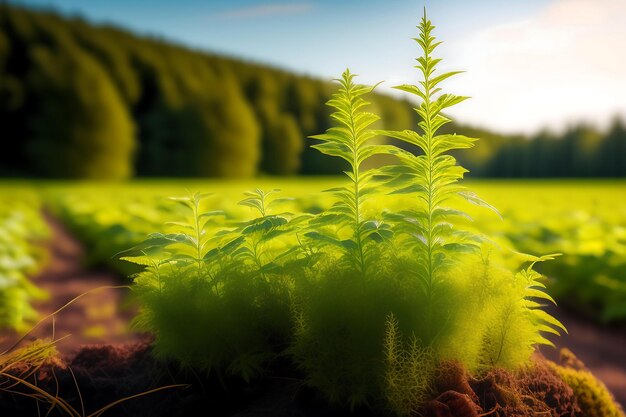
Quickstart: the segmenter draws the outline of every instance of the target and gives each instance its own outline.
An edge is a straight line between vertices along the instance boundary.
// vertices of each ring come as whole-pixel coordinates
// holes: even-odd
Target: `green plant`
[[[32,301],[45,299],[47,295],[44,291],[36,287],[30,280],[41,268],[47,258],[47,253],[42,244],[49,234],[48,228],[40,213],[40,203],[34,195],[29,193],[21,194],[11,193],[11,198],[0,199],[0,330],[11,329],[21,332],[29,328],[38,315],[31,305]]]
[[[416,95],[422,100],[415,110],[422,120],[418,124],[422,132],[369,131],[359,139],[350,132],[364,130],[376,117],[363,115],[364,125],[360,130],[350,130],[351,122],[364,102],[355,102],[350,94],[352,86],[349,72],[344,73],[339,92],[329,104],[339,109],[339,126],[316,138],[325,140],[317,149],[348,161],[353,169],[346,173],[355,185],[354,190],[334,189],[341,197],[338,207],[345,223],[352,225],[354,240],[332,240],[315,230],[309,232],[327,244],[319,249],[329,254],[338,246],[357,261],[343,266],[320,263],[297,299],[298,326],[292,351],[297,361],[309,376],[309,383],[323,391],[332,401],[347,402],[352,406],[385,398],[401,416],[419,406],[419,400],[438,361],[459,361],[474,372],[496,367],[516,368],[527,362],[536,344],[551,344],[541,333],[559,333],[562,325],[542,309],[538,301],[551,300],[533,267],[535,263],[551,258],[523,257],[531,264],[516,275],[504,267],[503,256],[482,235],[471,231],[466,215],[458,206],[464,201],[496,210],[458,183],[465,171],[448,152],[471,147],[475,140],[461,135],[437,135],[438,129],[449,121],[441,112],[467,98],[441,92],[439,84],[457,72],[435,75],[438,59],[431,57],[438,44],[432,34],[433,27],[424,14],[417,41],[423,52],[417,66],[424,79],[418,85],[404,85],[397,88]],[[396,155],[401,163],[367,173],[365,179],[380,173],[390,195],[409,195],[410,209],[386,213],[385,218],[392,225],[387,242],[367,247],[376,259],[376,273],[369,273],[366,281],[356,282],[353,277],[362,275],[359,240],[359,186],[360,151]],[[378,133],[415,145],[418,155],[393,146],[357,147]],[[372,199],[385,199],[385,188],[379,182],[367,195]],[[326,225],[323,212],[317,221],[310,221],[309,226]],[[399,389],[399,380],[415,389],[413,393]],[[390,313],[394,318],[393,323],[384,323]],[[418,368],[423,379],[416,378]],[[357,91],[368,91],[364,86]]]
[[[382,345],[385,335],[385,322],[390,313],[397,317],[403,334],[411,335],[411,326],[415,321],[415,307],[420,302],[414,282],[403,278],[403,264],[394,261],[391,252],[381,252],[376,264],[368,273],[366,282],[356,267],[347,268],[336,261],[332,254],[324,256],[316,263],[313,271],[296,282],[294,293],[295,332],[289,351],[296,365],[305,373],[307,384],[317,389],[332,403],[353,408],[367,404],[380,405],[386,389],[383,378],[386,372],[384,354]]]
[[[417,85],[401,85],[393,88],[415,95],[421,102],[415,110],[420,118],[419,127],[422,133],[410,130],[380,132],[386,136],[406,142],[416,147],[421,152],[417,155],[397,148],[393,153],[399,157],[401,164],[389,167],[387,171],[393,174],[390,183],[395,194],[408,193],[415,197],[414,207],[388,216],[396,220],[396,230],[411,237],[406,242],[412,246],[419,260],[415,274],[422,285],[428,307],[425,321],[429,321],[437,287],[445,277],[445,269],[465,252],[479,249],[481,241],[480,236],[462,229],[458,220],[470,217],[452,204],[460,197],[473,203],[488,207],[490,206],[458,183],[466,171],[449,152],[471,147],[476,139],[454,134],[437,134],[440,128],[451,121],[443,113],[443,111],[469,98],[446,93],[441,94],[440,83],[460,72],[437,73],[436,68],[441,59],[432,56],[439,43],[431,33],[434,28],[425,13],[419,26],[420,34],[415,40],[423,51],[416,66],[424,79]]]
[[[423,52],[417,63],[424,79],[416,86],[399,86],[422,99],[416,110],[421,131],[383,131],[385,135],[413,144],[416,155],[391,144],[373,144],[374,137],[382,132],[370,128],[379,117],[364,110],[371,87],[359,86],[349,71],[343,72],[338,91],[329,102],[337,126],[315,137],[317,150],[348,163],[348,185],[329,190],[333,206],[316,214],[283,212],[274,192],[250,191],[239,204],[253,209],[255,216],[243,222],[206,208],[209,201],[200,194],[177,200],[184,220],[167,224],[166,233],[153,234],[126,259],[146,267],[135,279],[135,289],[143,305],[138,322],[156,335],[155,351],[161,356],[174,358],[185,365],[240,375],[246,380],[263,371],[277,355],[287,353],[306,376],[306,382],[324,394],[330,401],[354,408],[364,403],[392,408],[399,416],[416,412],[427,393],[439,362],[460,363],[473,373],[482,373],[496,366],[515,369],[529,362],[535,344],[550,344],[544,333],[560,334],[563,325],[543,310],[543,303],[552,301],[533,265],[552,256],[538,258],[504,252],[474,230],[462,208],[468,203],[493,208],[459,184],[465,171],[449,153],[472,145],[474,140],[461,135],[437,134],[439,128],[449,121],[441,112],[466,98],[440,92],[440,83],[456,73],[434,74],[439,59],[431,57],[436,47],[431,24],[424,14],[417,41]],[[379,169],[365,170],[362,163],[374,154],[398,156],[399,163]],[[385,207],[408,207],[401,210],[381,210]]]
[[[435,368],[432,352],[422,346],[420,342],[413,335],[408,344],[404,341],[396,319],[392,314],[389,315],[385,324],[385,335],[383,344],[385,359],[384,392],[386,400],[393,411],[402,416],[414,415],[419,412],[421,406],[427,399],[432,390],[433,372]]]
[[[207,211],[202,207],[208,196],[199,194],[173,200],[182,208],[182,221],[168,222],[168,233],[151,234],[146,241],[125,254],[123,259],[145,267],[135,278],[134,290],[142,302],[142,309],[136,320],[137,327],[153,332],[156,337],[155,351],[160,357],[177,359],[185,366],[196,366],[206,371],[239,375],[247,380],[262,371],[263,365],[275,356],[280,345],[285,343],[289,327],[289,315],[288,296],[283,285],[279,285],[271,279],[280,268],[268,247],[274,239],[285,232],[287,221],[285,217],[269,214],[268,209],[273,204],[269,200],[270,193],[258,190],[248,194],[240,204],[255,208],[261,216],[248,221],[236,223],[234,228],[224,228],[208,233],[214,222],[225,213],[218,211]]]
[[[350,238],[340,240],[333,236],[316,231],[311,231],[306,235],[337,246],[344,251],[361,275],[365,275],[367,266],[371,261],[369,246],[391,236],[391,231],[378,221],[365,221],[363,203],[376,192],[371,180],[377,171],[373,170],[362,171],[361,165],[369,158],[377,154],[390,153],[388,145],[370,144],[378,133],[368,127],[379,120],[379,116],[363,110],[369,103],[362,97],[376,88],[354,84],[354,75],[347,69],[339,80],[340,88],[326,104],[336,110],[330,115],[339,125],[329,128],[326,133],[310,137],[322,141],[322,143],[311,146],[325,154],[343,159],[349,164],[351,170],[346,172],[350,185],[329,190],[338,201],[322,216],[314,224],[317,228],[322,228],[331,221],[336,228],[346,225],[352,229]]]
[[[604,384],[593,376],[588,370],[582,369],[575,369],[552,364],[552,367],[557,373],[572,389],[582,413],[579,415],[587,417],[624,417],[624,412],[615,402],[613,397]]]

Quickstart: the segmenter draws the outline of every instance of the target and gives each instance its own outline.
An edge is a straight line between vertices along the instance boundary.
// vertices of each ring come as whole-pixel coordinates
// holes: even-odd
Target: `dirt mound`
[[[544,415],[556,417],[587,417],[591,416],[624,417],[623,412],[604,385],[593,377],[579,360],[568,350],[562,350],[562,363],[558,365],[537,354],[531,367],[515,373],[499,369],[492,370],[478,378],[471,377],[459,364],[451,363],[443,364],[437,376],[435,386],[436,398],[425,405],[420,414],[426,417],[475,417],[487,415],[525,417]]]
[[[470,376],[458,365],[444,365],[445,372],[440,372],[436,385],[438,392],[442,392],[436,399],[427,403],[422,411],[423,415],[429,417],[476,417],[482,415],[507,416],[534,416],[538,415],[565,416],[576,416],[579,411],[573,391],[546,365],[544,360],[538,357],[535,366],[517,374],[502,370],[492,370],[478,379]]]
[[[304,387],[301,375],[288,371],[284,364],[266,377],[251,384],[244,384],[239,380],[212,375],[208,377],[180,371],[174,366],[156,361],[151,354],[151,348],[146,342],[126,345],[84,347],[71,361],[64,363],[55,360],[35,370],[28,379],[39,388],[57,395],[77,410],[84,408],[87,414],[123,398],[142,393],[171,384],[189,384],[185,387],[172,388],[132,399],[116,406],[106,413],[116,416],[195,416],[200,409],[213,416],[294,416],[307,417],[330,416],[376,416],[371,409],[348,410],[331,408],[311,390]],[[419,415],[427,417],[533,416],[542,415],[557,417],[585,417],[590,416],[623,417],[618,406],[611,401],[610,395],[570,352],[564,352],[564,362],[558,365],[538,355],[534,359],[534,364],[525,370],[517,373],[494,369],[478,378],[471,377],[460,364],[451,362],[442,364],[437,374],[433,399],[425,404]],[[38,415],[35,400],[14,393],[0,392],[0,415]],[[15,386],[23,393],[28,393],[30,388]],[[605,414],[589,413],[593,409],[598,409]],[[57,409],[49,415],[62,415]]]

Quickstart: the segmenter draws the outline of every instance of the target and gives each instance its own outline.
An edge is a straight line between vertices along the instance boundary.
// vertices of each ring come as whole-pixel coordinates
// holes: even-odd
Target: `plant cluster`
[[[564,327],[543,309],[545,302],[553,302],[533,265],[553,257],[517,256],[519,267],[514,271],[503,267],[505,254],[480,234],[473,232],[463,208],[467,203],[493,208],[459,183],[465,172],[450,152],[471,147],[475,139],[437,132],[450,120],[442,112],[467,98],[441,92],[440,84],[456,72],[439,74],[436,69],[440,59],[433,57],[437,46],[429,19],[423,17],[417,42],[423,53],[417,60],[422,79],[417,85],[403,85],[396,88],[418,96],[419,131],[380,131],[373,128],[379,116],[367,110],[366,98],[373,88],[356,84],[352,73],[347,69],[339,80],[339,89],[327,104],[333,108],[336,125],[317,137],[316,149],[347,163],[346,185],[327,190],[335,205],[318,213],[293,213],[282,210],[282,201],[275,192],[250,191],[239,204],[250,207],[256,215],[244,222],[232,220],[222,212],[209,210],[211,197],[199,194],[175,199],[181,210],[181,221],[168,223],[166,233],[156,233],[124,255],[124,259],[146,267],[135,278],[134,289],[143,305],[137,324],[155,334],[157,354],[221,374],[232,373],[248,379],[267,368],[273,360],[286,353],[306,375],[307,383],[317,388],[333,402],[355,406],[364,403],[390,408],[402,416],[416,411],[430,392],[430,378],[440,361],[456,361],[477,374],[497,366],[514,369],[527,363],[536,344],[550,344],[545,333],[559,334]],[[380,209],[379,200],[387,201],[394,196],[404,196],[410,204],[403,210],[390,212]],[[364,162],[378,154],[395,156],[397,162],[378,168],[364,170]],[[374,138],[382,135],[408,143],[411,152],[393,143],[382,144]]]

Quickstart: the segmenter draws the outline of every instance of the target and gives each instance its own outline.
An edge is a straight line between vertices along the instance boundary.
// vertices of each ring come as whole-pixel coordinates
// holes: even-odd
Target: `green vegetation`
[[[626,260],[624,256],[626,221],[626,185],[622,182],[473,181],[466,185],[499,208],[504,219],[500,220],[492,212],[473,205],[466,205],[464,209],[474,220],[474,225],[492,239],[497,246],[535,254],[560,252],[565,254],[552,261],[537,265],[537,269],[551,277],[546,284],[559,304],[584,312],[597,320],[602,320],[606,313],[612,311],[611,322],[624,324],[626,316],[618,314],[626,303],[626,280],[623,275]],[[38,215],[25,223],[29,228],[22,231],[32,234],[40,220],[38,211],[42,200],[86,244],[90,262],[105,263],[123,272],[138,272],[135,266],[114,258],[116,253],[138,244],[150,233],[161,228],[166,221],[186,220],[185,208],[179,203],[167,202],[162,195],[183,195],[186,188],[214,193],[205,200],[207,211],[223,211],[226,216],[214,217],[215,224],[207,226],[207,233],[224,228],[232,229],[236,223],[252,220],[255,210],[237,204],[245,190],[258,186],[268,190],[278,186],[283,190],[277,197],[294,196],[293,200],[279,200],[270,213],[317,213],[331,208],[336,201],[332,193],[319,193],[324,190],[346,185],[336,179],[300,179],[268,179],[235,182],[175,180],[141,181],[123,184],[71,183],[44,183],[39,192],[30,184],[2,185],[2,194],[6,209],[18,209]],[[414,376],[424,368],[406,366],[409,357],[429,358],[430,353],[420,349],[412,350],[412,339],[403,326],[396,334],[394,346],[396,359],[384,359],[389,365],[380,370],[389,381],[403,381],[388,386],[406,387],[407,380],[419,386],[421,380]],[[377,218],[373,213],[399,212],[415,202],[413,195],[380,195],[366,201],[364,218]],[[483,258],[476,258],[467,279],[467,283],[475,292],[466,304],[472,306],[480,294],[504,289],[511,278],[508,272],[486,286],[481,273]],[[333,288],[329,285],[325,292],[312,285],[301,285],[298,294],[307,296],[308,287],[317,291],[309,297],[320,294],[320,308],[324,307],[321,299],[342,307],[346,298],[365,297],[361,292],[344,286],[344,280],[338,280]],[[389,288],[390,280],[380,279],[380,288],[368,287],[378,303],[396,303],[394,297],[406,297],[407,287]],[[397,406],[413,407],[420,391],[407,388],[406,393],[385,389],[381,395]],[[366,307],[364,311],[342,312],[342,318],[352,313],[358,323],[368,322],[369,317],[363,314],[372,307]],[[46,260],[37,245],[29,244],[35,251],[37,259]],[[332,329],[321,327],[318,333],[324,335],[332,330],[341,333],[343,328]],[[386,339],[388,317],[384,317],[382,337]],[[350,238],[351,229],[345,226],[341,232],[346,239]],[[398,313],[393,318],[402,326],[405,316]],[[512,267],[520,261],[513,258],[502,260]],[[324,263],[325,253],[312,255]],[[382,342],[373,347],[382,350]],[[492,252],[491,262],[497,262]],[[473,314],[471,308],[463,314]],[[386,358],[390,350],[381,353]],[[396,361],[404,365],[392,366]]]
[[[550,292],[561,305],[583,313],[598,321],[618,323],[626,323],[626,250],[626,185],[617,181],[472,181],[470,187],[500,209],[503,220],[474,204],[463,208],[474,221],[473,227],[482,231],[500,247],[531,254],[560,253],[564,254],[550,262],[538,264],[537,269],[548,276]],[[282,210],[295,213],[302,212],[316,213],[330,208],[335,203],[331,193],[318,193],[324,189],[337,188],[343,184],[334,178],[299,178],[225,182],[216,181],[178,180],[141,181],[124,184],[67,183],[49,184],[44,187],[43,200],[50,208],[87,246],[88,262],[108,265],[125,273],[129,272],[128,264],[113,257],[117,253],[138,244],[150,233],[172,218],[172,206],[161,196],[184,194],[186,189],[195,189],[215,194],[211,197],[211,210],[223,210],[231,220],[246,220],[251,216],[245,207],[237,205],[243,190],[260,186],[265,189],[281,188],[283,195],[294,196],[293,200],[283,202]],[[409,195],[390,195],[368,200],[364,205],[366,218],[373,218],[372,212],[399,212],[415,202]]]
[[[331,83],[251,63],[193,50],[160,40],[142,37],[110,26],[96,26],[80,19],[65,18],[54,13],[31,10],[8,4],[0,4],[0,122],[3,127],[3,152],[0,156],[0,175],[13,176],[117,179],[132,176],[187,176],[249,177],[261,173],[277,175],[304,174],[340,174],[346,163],[305,146],[305,137],[324,131],[333,124],[325,104],[333,90]],[[545,131],[531,138],[502,136],[480,129],[449,124],[441,129],[442,133],[457,132],[482,138],[472,152],[454,151],[454,156],[476,176],[499,177],[624,177],[626,172],[620,158],[626,148],[626,129],[622,120],[617,119],[606,133],[584,125],[572,127],[559,136]],[[416,125],[420,120],[409,102],[373,93],[368,100],[382,119],[375,128],[400,131]],[[375,154],[369,164],[378,166],[389,158]]]
[[[417,59],[420,81],[395,87],[416,97],[415,115],[399,116],[409,104],[374,95],[372,87],[356,84],[354,74],[345,70],[333,95],[324,83],[201,54],[156,41],[135,38],[120,31],[0,5],[0,69],[8,75],[0,93],[11,98],[0,112],[11,134],[24,134],[29,140],[14,144],[16,160],[6,164],[7,172],[18,173],[21,161],[41,175],[94,178],[127,178],[131,173],[251,177],[259,171],[288,175],[321,161],[322,170],[346,169],[343,179],[321,180],[304,187],[301,180],[283,182],[285,190],[257,188],[238,195],[243,183],[222,183],[211,191],[162,200],[163,194],[178,194],[179,183],[160,182],[157,191],[133,184],[112,184],[89,191],[89,184],[45,184],[41,197],[7,188],[0,201],[0,327],[23,330],[36,318],[29,301],[44,295],[28,281],[46,259],[38,243],[47,233],[40,200],[85,242],[91,262],[107,264],[131,276],[140,310],[134,325],[154,335],[154,352],[159,358],[177,361],[183,368],[249,381],[278,366],[301,371],[305,382],[334,404],[353,409],[365,405],[401,416],[420,414],[425,401],[439,394],[441,374],[450,369],[479,378],[527,368],[537,345],[553,345],[549,338],[566,330],[545,308],[555,301],[547,292],[582,303],[587,312],[607,321],[626,320],[625,238],[626,212],[593,200],[584,212],[567,212],[571,199],[544,210],[529,209],[549,197],[536,198],[529,190],[498,205],[515,223],[502,222],[496,209],[460,183],[467,170],[458,162],[484,160],[490,156],[467,157],[477,139],[455,133],[445,111],[468,98],[442,92],[442,83],[458,72],[438,73],[434,27],[424,14],[416,41],[423,54]],[[584,413],[621,416],[604,387],[583,370],[554,365],[551,369],[572,389]],[[622,147],[623,129],[618,122],[602,143],[582,129],[585,146],[606,159]],[[51,342],[33,344],[35,370],[54,350]],[[303,152],[300,136],[311,133],[322,160]],[[488,146],[496,165],[518,142]],[[587,174],[600,169],[572,148],[570,154]],[[4,352],[7,367],[29,355],[29,349]],[[603,175],[621,175],[618,163],[602,170]],[[56,122],[69,108],[76,109],[63,125]],[[574,133],[562,146],[570,146],[581,138]],[[329,113],[319,105],[325,99],[334,112]],[[58,60],[55,51],[71,51]],[[524,150],[543,146],[539,140]]]
[[[419,85],[401,85],[394,88],[417,96],[421,101],[415,111],[420,117],[421,134],[411,130],[382,132],[386,136],[403,141],[419,149],[418,156],[408,152],[396,153],[403,164],[389,167],[390,183],[394,188],[393,193],[402,194],[413,194],[415,198],[409,209],[392,213],[386,217],[399,223],[398,231],[410,237],[406,246],[412,246],[419,263],[416,275],[423,287],[427,308],[425,322],[430,322],[432,315],[430,311],[434,300],[436,288],[442,279],[440,275],[454,258],[454,252],[474,251],[480,247],[480,237],[459,229],[452,231],[452,219],[467,217],[466,213],[449,206],[453,200],[462,197],[473,203],[488,207],[481,199],[457,185],[466,171],[449,153],[454,150],[470,148],[476,139],[454,134],[436,134],[442,127],[451,121],[441,113],[446,109],[467,99],[467,97],[445,94],[435,95],[442,90],[437,85],[459,72],[448,72],[436,76],[437,65],[441,60],[432,56],[439,44],[432,35],[433,26],[424,17],[420,25],[420,37],[415,39],[423,51],[416,67],[423,78]]]
[[[550,277],[550,292],[561,304],[602,322],[626,323],[626,233],[626,211],[623,203],[626,199],[626,190],[621,182],[566,182],[520,182],[490,183],[480,186],[483,193],[502,210],[507,222],[494,222],[486,218],[477,218],[478,227],[495,237],[501,245],[526,253],[563,253],[554,261],[538,265],[538,270]]]
[[[37,315],[30,305],[33,300],[45,298],[45,294],[31,283],[29,278],[39,270],[45,261],[47,255],[40,244],[49,236],[47,226],[41,217],[39,200],[35,193],[8,187],[3,190],[0,200],[0,329],[10,328],[19,331],[24,331],[36,321]]]
[[[581,416],[596,417],[622,417],[625,415],[615,403],[612,396],[603,383],[598,380],[587,370],[577,370],[556,365],[554,367],[556,371],[573,390],[578,403],[582,411]]]
[[[288,295],[282,282],[276,279],[277,266],[271,254],[270,246],[274,238],[286,232],[287,218],[280,215],[269,214],[270,203],[267,193],[252,193],[241,203],[258,209],[259,216],[241,224],[233,230],[216,228],[216,222],[224,213],[217,211],[204,211],[205,201],[200,194],[175,200],[183,209],[181,221],[169,223],[169,232],[152,234],[147,240],[121,258],[147,267],[135,277],[133,289],[141,299],[142,309],[137,319],[138,327],[153,332],[156,338],[155,350],[158,355],[179,360],[182,364],[210,371],[226,372],[242,376],[246,381],[262,369],[262,365],[275,358],[275,354],[285,341],[290,328]]]
[[[363,213],[365,201],[375,193],[371,179],[378,171],[373,169],[363,172],[361,167],[372,155],[390,153],[392,148],[382,145],[375,145],[370,143],[377,136],[377,132],[368,127],[380,119],[377,115],[363,110],[369,103],[362,98],[374,88],[353,84],[354,75],[347,69],[339,81],[340,89],[327,104],[337,110],[330,116],[338,122],[338,126],[329,128],[325,134],[311,136],[323,142],[312,147],[325,154],[343,159],[351,168],[346,173],[351,183],[347,186],[328,190],[336,201],[332,208],[328,210],[313,223],[319,228],[306,233],[307,237],[332,244],[345,252],[348,263],[357,270],[359,274],[365,277],[368,264],[372,261],[373,255],[370,250],[370,243],[383,240],[392,233],[377,221],[365,221]],[[336,236],[324,229],[330,224],[336,229],[347,225],[351,230],[351,236],[347,239],[338,240]]]
[[[379,132],[367,128],[379,118],[363,109],[368,104],[364,97],[373,89],[356,84],[350,71],[343,73],[339,90],[328,103],[336,110],[332,115],[339,125],[313,138],[322,141],[314,148],[349,163],[348,185],[328,190],[333,206],[318,213],[287,211],[282,205],[290,202],[277,197],[276,190],[247,192],[239,204],[254,210],[251,218],[240,222],[215,209],[210,196],[199,194],[173,200],[181,208],[174,222],[168,223],[163,233],[153,233],[121,258],[145,267],[135,278],[134,289],[142,306],[137,325],[155,335],[155,350],[160,356],[222,375],[229,372],[247,380],[265,370],[274,359],[287,353],[305,373],[307,382],[333,402],[354,407],[365,403],[390,406],[400,416],[418,409],[431,388],[428,376],[434,374],[439,361],[457,361],[473,372],[481,373],[495,367],[515,369],[527,364],[536,344],[551,344],[544,333],[560,334],[563,325],[543,310],[543,301],[552,301],[533,265],[553,257],[520,256],[514,272],[504,266],[504,255],[479,235],[464,230],[466,215],[452,204],[464,200],[486,208],[490,206],[457,184],[465,172],[447,152],[471,146],[473,138],[435,134],[448,120],[439,112],[465,98],[439,92],[438,84],[455,73],[435,75],[433,27],[425,16],[419,27],[423,56],[418,59],[424,79],[418,86],[401,86],[424,100],[415,111],[422,117],[421,131],[383,132],[419,146],[424,154],[416,156],[393,145],[378,145],[370,142]],[[382,200],[389,202],[405,194],[412,203],[409,209],[385,215],[365,204]],[[362,164],[374,154],[398,155],[400,164],[365,171]]]

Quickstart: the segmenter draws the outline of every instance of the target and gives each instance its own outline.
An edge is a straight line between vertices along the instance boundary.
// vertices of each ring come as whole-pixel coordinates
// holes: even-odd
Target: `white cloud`
[[[468,72],[448,84],[455,91],[461,93],[469,92],[474,98],[454,111],[453,115],[466,122],[492,127],[505,132],[533,132],[542,127],[561,128],[568,123],[583,120],[604,126],[615,114],[626,114],[626,0],[556,0],[532,18],[484,29],[474,35],[449,45],[455,59],[447,61],[461,62]]]
[[[313,5],[310,3],[271,3],[233,9],[224,11],[217,14],[218,17],[228,19],[244,19],[274,16],[299,14],[307,12],[313,9]]]

